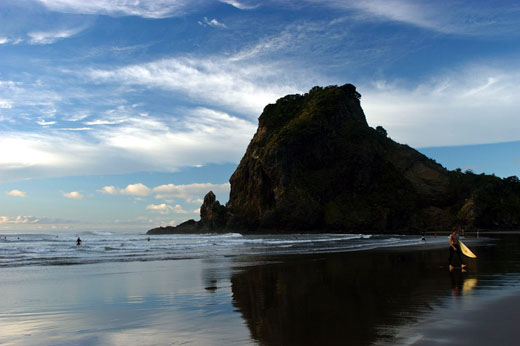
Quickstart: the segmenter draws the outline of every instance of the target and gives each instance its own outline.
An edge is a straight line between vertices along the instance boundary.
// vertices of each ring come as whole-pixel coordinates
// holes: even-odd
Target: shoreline
[[[272,229],[260,230],[256,230],[252,232],[236,230],[211,230],[201,227],[196,230],[182,228],[183,224],[192,221],[195,223],[201,222],[199,221],[189,220],[176,226],[161,226],[145,231],[144,235],[167,235],[172,234],[177,235],[187,235],[191,234],[195,235],[210,234],[230,234],[235,233],[243,235],[288,235],[307,234],[311,235],[316,234],[350,234],[383,235],[433,235],[441,235],[445,234],[449,235],[451,232],[450,230],[432,231],[422,231],[416,230],[409,232],[374,232],[370,230],[365,230],[341,231],[328,229],[316,230],[301,230],[297,231],[293,230],[282,230],[274,233]],[[493,234],[520,234],[520,229],[499,229],[495,230],[491,229],[483,229],[479,230],[464,231],[460,234],[466,235]],[[182,226],[176,231],[175,229],[180,226]]]

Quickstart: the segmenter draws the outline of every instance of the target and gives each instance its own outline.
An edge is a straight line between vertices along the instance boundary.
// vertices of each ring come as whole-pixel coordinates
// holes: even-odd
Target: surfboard
[[[463,255],[464,255],[471,258],[475,258],[477,257],[463,242],[459,240],[460,247]]]

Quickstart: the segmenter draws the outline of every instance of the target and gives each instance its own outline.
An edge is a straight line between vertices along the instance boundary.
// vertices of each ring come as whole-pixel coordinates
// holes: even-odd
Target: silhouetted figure
[[[150,241],[150,237],[148,237],[147,240]]]
[[[78,237],[77,242],[77,246],[80,246],[82,241],[80,238],[81,237]]]
[[[456,254],[460,262],[462,269],[466,266],[462,260],[461,251],[459,240],[459,236],[458,231],[455,227],[452,233],[451,233],[449,238],[450,248],[449,265],[449,269],[452,270],[454,268],[452,264],[453,255]]]

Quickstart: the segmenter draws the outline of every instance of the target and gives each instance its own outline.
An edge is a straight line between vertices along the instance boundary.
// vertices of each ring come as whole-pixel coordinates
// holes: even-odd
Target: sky
[[[143,231],[159,226],[174,225],[188,219],[199,219],[199,209],[204,195],[212,189],[223,204],[229,197],[229,180],[255,132],[259,115],[265,106],[288,94],[305,93],[314,86],[354,84],[362,96],[361,103],[370,126],[383,126],[393,140],[415,147],[449,169],[458,168],[505,177],[520,174],[520,5],[515,1],[448,0],[433,1],[411,0],[189,0],[1,0],[0,13],[0,230],[48,231],[75,230]]]

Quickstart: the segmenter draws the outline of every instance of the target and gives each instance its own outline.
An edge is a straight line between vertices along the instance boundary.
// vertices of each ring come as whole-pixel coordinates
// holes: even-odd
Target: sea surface
[[[272,255],[335,252],[372,249],[370,248],[421,244],[421,236],[342,234],[302,234],[280,235],[242,235],[237,233],[190,235],[149,235],[136,233],[114,233],[102,231],[74,233],[31,232],[27,233],[0,233],[0,267],[9,267],[33,265],[65,265],[112,262],[148,261],[205,258],[220,256]],[[76,241],[78,237],[82,240],[81,245],[77,246]]]
[[[520,236],[516,234],[490,234],[479,237],[469,235],[463,240],[478,256],[476,260],[465,259],[468,270],[448,270],[448,235],[427,235],[425,242],[418,236],[338,234],[308,235],[303,234],[247,236],[235,234],[179,235],[154,235],[131,233],[89,232],[76,233],[30,232],[26,234],[0,233],[0,345],[299,345],[513,345],[520,337],[516,322],[520,320]],[[75,245],[78,235],[83,241],[80,246]]]

